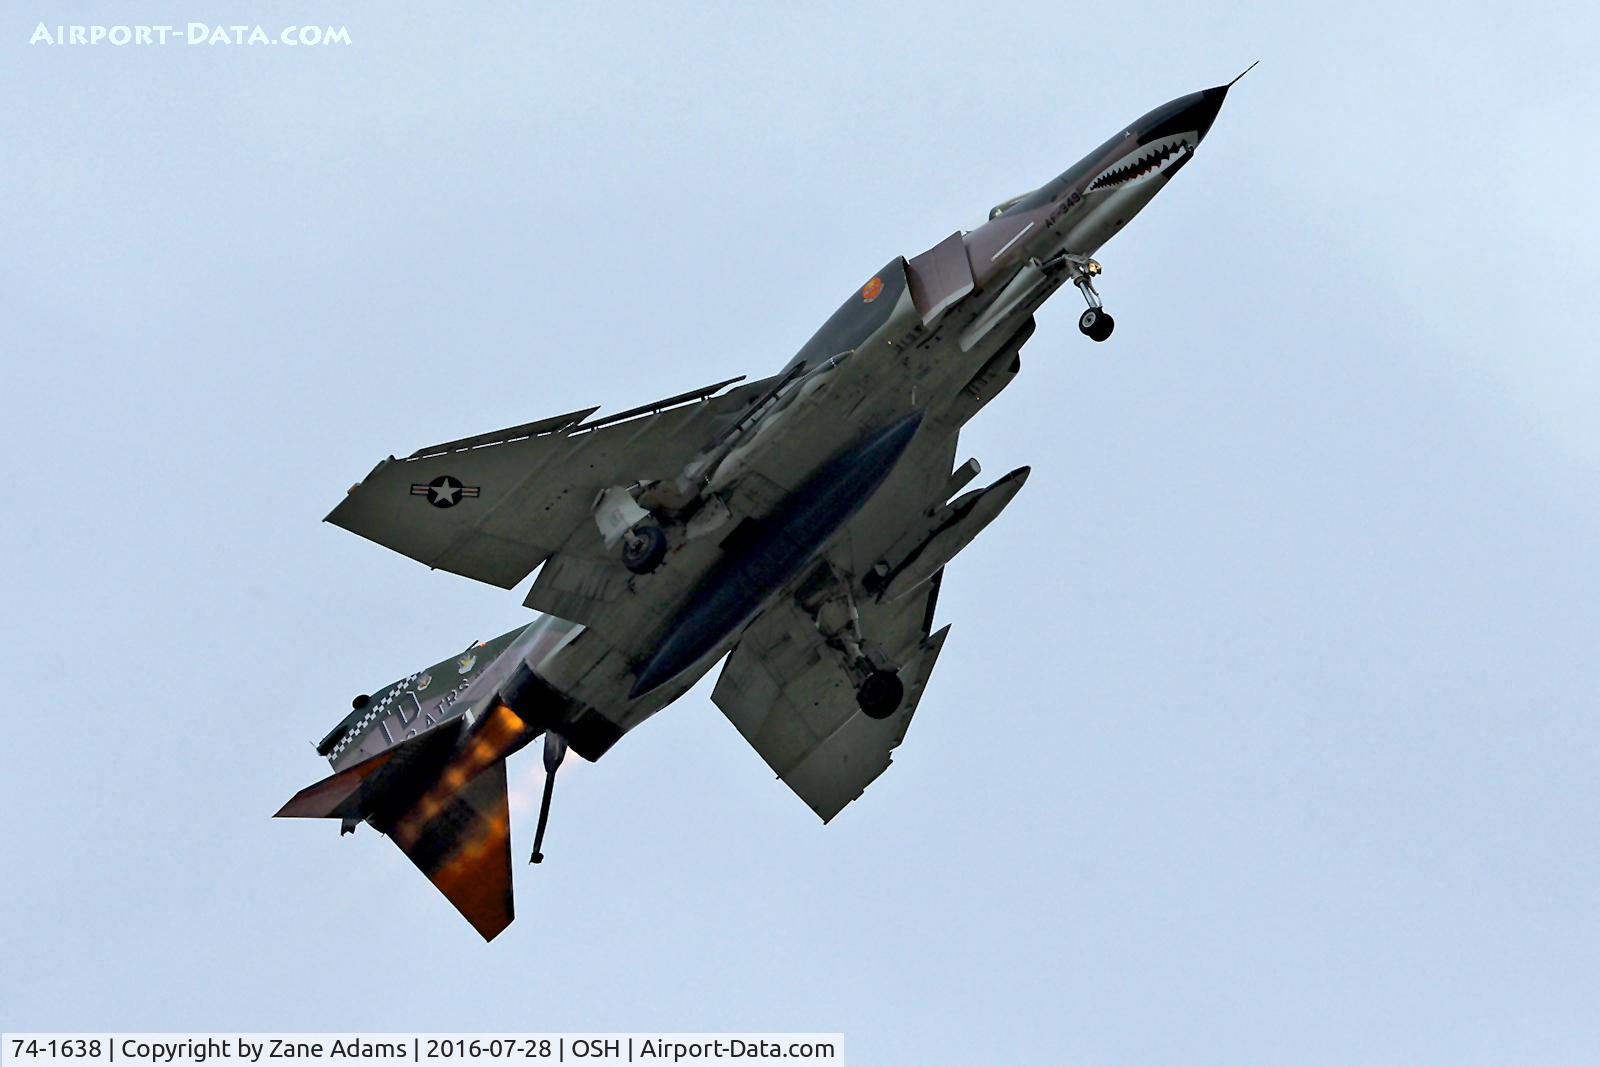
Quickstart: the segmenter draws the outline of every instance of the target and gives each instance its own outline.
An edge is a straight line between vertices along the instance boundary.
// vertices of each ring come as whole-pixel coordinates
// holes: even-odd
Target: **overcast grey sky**
[[[0,530],[7,741],[0,747],[0,1026],[6,1029],[843,1030],[851,1064],[1596,1063],[1600,1045],[1600,851],[1597,846],[1600,373],[1595,360],[1595,23],[1581,5],[827,5],[498,5],[29,3],[0,19],[0,346],[10,459]],[[996,473],[1031,462],[1026,491],[949,571],[939,614],[955,628],[895,767],[827,828],[771,776],[699,688],[596,763],[564,771],[543,867],[518,869],[518,923],[488,947],[380,836],[267,817],[327,767],[309,748],[361,693],[525,620],[520,596],[427,570],[318,520],[384,454],[597,403],[613,410],[740,373],[771,374],[847,294],[894,254],[914,254],[1064,168],[1150,106],[1230,78],[1255,58],[1192,166],[1101,257],[1117,335],[1101,347],[1079,336],[1072,293],[1045,308],[1018,382],[970,427],[961,448]],[[345,24],[354,44],[331,48],[30,48],[36,22]],[[538,758],[513,759],[517,852],[531,843]]]

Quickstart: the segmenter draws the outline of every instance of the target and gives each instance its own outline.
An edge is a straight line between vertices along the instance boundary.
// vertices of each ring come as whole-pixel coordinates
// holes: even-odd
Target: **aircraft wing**
[[[864,791],[889,765],[915,711],[949,628],[933,631],[934,611],[945,565],[1002,510],[1027,478],[1027,467],[1016,469],[989,486],[956,496],[979,471],[973,460],[954,469],[960,427],[1012,380],[1020,369],[1019,350],[1034,329],[1030,319],[992,357],[949,409],[926,422],[882,486],[830,543],[823,556],[835,575],[850,583],[862,639],[879,661],[897,666],[905,694],[900,708],[884,721],[862,714],[841,653],[827,645],[811,616],[789,595],[747,627],[724,667],[712,696],[716,704],[782,780],[826,822]]]
[[[588,423],[593,408],[421,449],[404,459],[386,458],[328,515],[325,520],[433,567],[509,589],[588,525],[598,541],[590,510],[600,489],[646,480],[675,477],[689,460],[721,430],[732,424],[771,383],[755,382],[715,395],[741,379],[733,379]]]
[[[921,629],[931,598],[910,597],[895,628],[897,641],[911,644],[901,672],[906,692],[900,708],[887,719],[874,720],[859,712],[854,686],[839,659],[821,640],[812,619],[788,599],[756,620],[743,636],[720,674],[711,698],[780,778],[827,823],[891,764],[891,753],[902,741],[949,629],[929,635]]]
[[[918,526],[929,503],[942,503],[951,480],[958,429],[947,424],[926,426],[872,500],[848,523],[825,553],[830,566],[853,583],[863,639],[883,659],[898,666],[906,694],[899,709],[886,720],[873,720],[861,712],[841,654],[826,645],[812,617],[787,596],[749,626],[723,668],[711,698],[779,777],[827,823],[891,765],[891,754],[904,737],[949,629],[930,632],[942,569],[894,600],[880,600],[861,589],[860,578],[871,564]]]

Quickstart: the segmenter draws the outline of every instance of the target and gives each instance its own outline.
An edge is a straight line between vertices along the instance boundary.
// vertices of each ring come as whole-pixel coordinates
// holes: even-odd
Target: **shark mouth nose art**
[[[1173,167],[1186,158],[1192,150],[1187,136],[1181,135],[1164,139],[1154,144],[1141,146],[1137,153],[1123,158],[1104,171],[1089,184],[1086,191],[1093,192],[1120,187],[1160,173]]]

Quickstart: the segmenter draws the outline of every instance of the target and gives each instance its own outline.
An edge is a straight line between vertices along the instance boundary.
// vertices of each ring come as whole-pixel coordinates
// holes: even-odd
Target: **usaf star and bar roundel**
[[[410,494],[414,496],[425,496],[434,507],[447,508],[454,506],[463,499],[479,497],[480,487],[464,485],[460,480],[448,475],[442,475],[425,484],[413,483],[410,487]]]

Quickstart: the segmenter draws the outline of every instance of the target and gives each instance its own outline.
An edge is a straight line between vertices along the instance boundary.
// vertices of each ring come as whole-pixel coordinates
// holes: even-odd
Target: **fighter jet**
[[[538,569],[524,604],[542,616],[353,701],[352,710],[316,746],[335,773],[293,796],[277,815],[339,819],[344,833],[364,822],[392,838],[485,939],[495,938],[514,918],[505,758],[542,736],[546,776],[532,860],[539,863],[556,772],[569,748],[591,762],[722,663],[711,699],[778,777],[826,823],[890,766],[951,631],[934,623],[945,566],[1000,514],[1029,477],[1025,466],[973,490],[977,461],[956,462],[959,430],[1016,378],[1038,306],[1069,282],[1086,300],[1079,330],[1103,342],[1114,328],[1093,282],[1101,268],[1092,256],[1164,187],[1202,144],[1232,83],[1177,98],[1134,121],[1059,176],[992,209],[986,222],[910,258],[895,257],[865,280],[775,376],[751,383],[735,378],[597,419],[592,407],[383,459],[327,516],[327,521],[428,565],[510,590]]]

